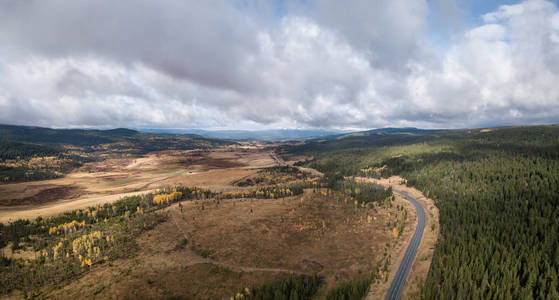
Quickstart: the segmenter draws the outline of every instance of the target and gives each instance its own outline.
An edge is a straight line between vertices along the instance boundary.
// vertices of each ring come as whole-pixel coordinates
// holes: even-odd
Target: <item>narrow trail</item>
[[[195,261],[187,265],[194,265],[198,264],[207,263],[237,271],[252,272],[257,272],[259,271],[264,272],[268,272],[289,273],[301,275],[311,275],[311,274],[304,272],[296,270],[285,269],[281,268],[265,268],[246,266],[225,263],[217,261],[213,259],[203,257],[198,254],[190,249],[186,249],[192,257],[195,257]],[[173,212],[170,208],[169,212],[177,229],[178,229],[185,239],[189,240],[188,239],[187,235],[184,231],[179,225]]]
[[[155,180],[147,183],[133,190],[134,192],[139,191],[143,191],[149,187],[151,185],[160,182],[176,177],[184,175],[184,171],[181,171],[177,174],[173,175],[158,179]]]
[[[276,160],[279,165],[284,167],[288,165],[284,162],[284,161],[277,157],[278,156],[274,153],[276,152],[270,152],[270,155]]]

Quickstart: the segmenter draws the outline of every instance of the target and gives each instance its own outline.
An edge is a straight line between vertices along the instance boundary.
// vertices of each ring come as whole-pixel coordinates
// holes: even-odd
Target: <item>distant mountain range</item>
[[[328,136],[338,135],[347,133],[349,131],[321,130],[293,130],[289,129],[267,130],[213,130],[191,129],[138,129],[143,132],[162,134],[196,134],[204,137],[211,138],[243,140],[256,140],[271,141],[294,140],[304,140]]]
[[[29,126],[0,125],[0,140],[23,142],[55,144],[70,144],[84,146],[88,146],[125,141],[143,141],[155,137],[152,135],[162,135],[171,138],[207,140],[213,143],[221,143],[217,140],[250,140],[273,141],[301,140],[321,140],[342,139],[366,136],[424,134],[436,132],[442,130],[428,130],[413,128],[384,128],[355,132],[335,130],[304,130],[288,129],[266,130],[214,130],[192,129],[141,129],[135,130],[124,128],[120,128],[108,130],[88,129],[57,129]]]
[[[106,144],[112,144],[127,143],[144,151],[149,151],[173,149],[192,149],[200,147],[234,144],[236,142],[225,139],[217,139],[204,137],[196,134],[165,134],[145,133],[125,128],[120,128],[107,130],[89,129],[58,129],[30,126],[26,126],[6,125],[0,124],[0,142],[4,143],[11,142],[56,145],[71,145],[83,147],[93,147]],[[10,143],[12,147],[16,147],[17,144]]]

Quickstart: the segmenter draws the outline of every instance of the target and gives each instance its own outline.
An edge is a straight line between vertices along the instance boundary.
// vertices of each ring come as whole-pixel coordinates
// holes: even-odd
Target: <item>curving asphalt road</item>
[[[393,189],[393,191],[403,196],[415,206],[418,218],[417,217],[418,222],[411,241],[407,249],[387,294],[385,298],[386,300],[399,299],[406,281],[407,276],[414,260],[418,247],[421,241],[425,223],[425,215],[422,206],[412,197],[406,193]]]

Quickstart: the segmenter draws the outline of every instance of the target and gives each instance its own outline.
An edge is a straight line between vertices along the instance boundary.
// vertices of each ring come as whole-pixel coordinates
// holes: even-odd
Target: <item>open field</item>
[[[395,200],[392,207],[357,208],[351,203],[339,201],[318,191],[306,190],[303,196],[280,199],[258,199],[196,200],[181,203],[182,209],[176,204],[166,209],[167,220],[139,236],[137,254],[129,258],[119,259],[111,263],[95,266],[82,277],[58,288],[46,291],[46,298],[82,297],[86,295],[99,298],[122,298],[172,296],[201,299],[227,299],[247,287],[258,286],[267,282],[284,278],[291,273],[312,275],[317,274],[324,280],[318,293],[324,297],[328,290],[345,281],[364,275],[382,265],[392,253],[402,251],[414,228],[408,225],[399,237],[394,237],[391,224],[404,214],[397,207],[406,203]],[[389,274],[381,270],[379,276],[384,279]],[[413,216],[409,216],[409,221],[413,222]]]
[[[50,216],[65,211],[110,202],[124,196],[149,192],[161,187],[178,185],[203,187],[215,190],[225,190],[234,188],[231,182],[256,173],[257,169],[276,165],[265,150],[245,150],[241,148],[222,148],[214,151],[166,151],[154,152],[138,158],[109,159],[99,162],[87,163],[82,167],[62,178],[48,180],[0,185],[0,222],[5,222],[19,218],[34,218],[38,216]]]
[[[86,164],[66,177],[52,180],[1,185],[3,193],[0,220],[7,221],[22,217],[36,221],[12,226],[10,237],[5,236],[3,253],[9,259],[2,264],[16,264],[19,271],[8,271],[0,279],[10,283],[7,296],[18,298],[27,294],[48,298],[87,297],[109,298],[176,297],[211,299],[228,298],[275,282],[283,287],[293,273],[301,280],[317,275],[316,290],[308,290],[320,297],[342,293],[339,287],[362,284],[366,290],[372,281],[374,289],[384,285],[395,267],[392,261],[404,251],[414,229],[415,214],[409,203],[400,197],[393,198],[390,193],[379,186],[344,180],[331,189],[318,182],[319,177],[292,167],[279,167],[268,149],[258,148],[223,147],[209,151],[158,151],[136,158],[111,159]],[[23,280],[31,272],[46,274],[54,269],[65,268],[54,281]],[[95,247],[83,256],[70,247],[80,239],[90,239]],[[64,216],[49,218],[67,212]]]

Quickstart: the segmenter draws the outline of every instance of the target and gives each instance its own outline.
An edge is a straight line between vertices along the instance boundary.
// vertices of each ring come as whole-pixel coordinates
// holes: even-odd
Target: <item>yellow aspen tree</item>
[[[395,227],[393,229],[393,234],[394,238],[397,238],[399,234],[399,230]]]

